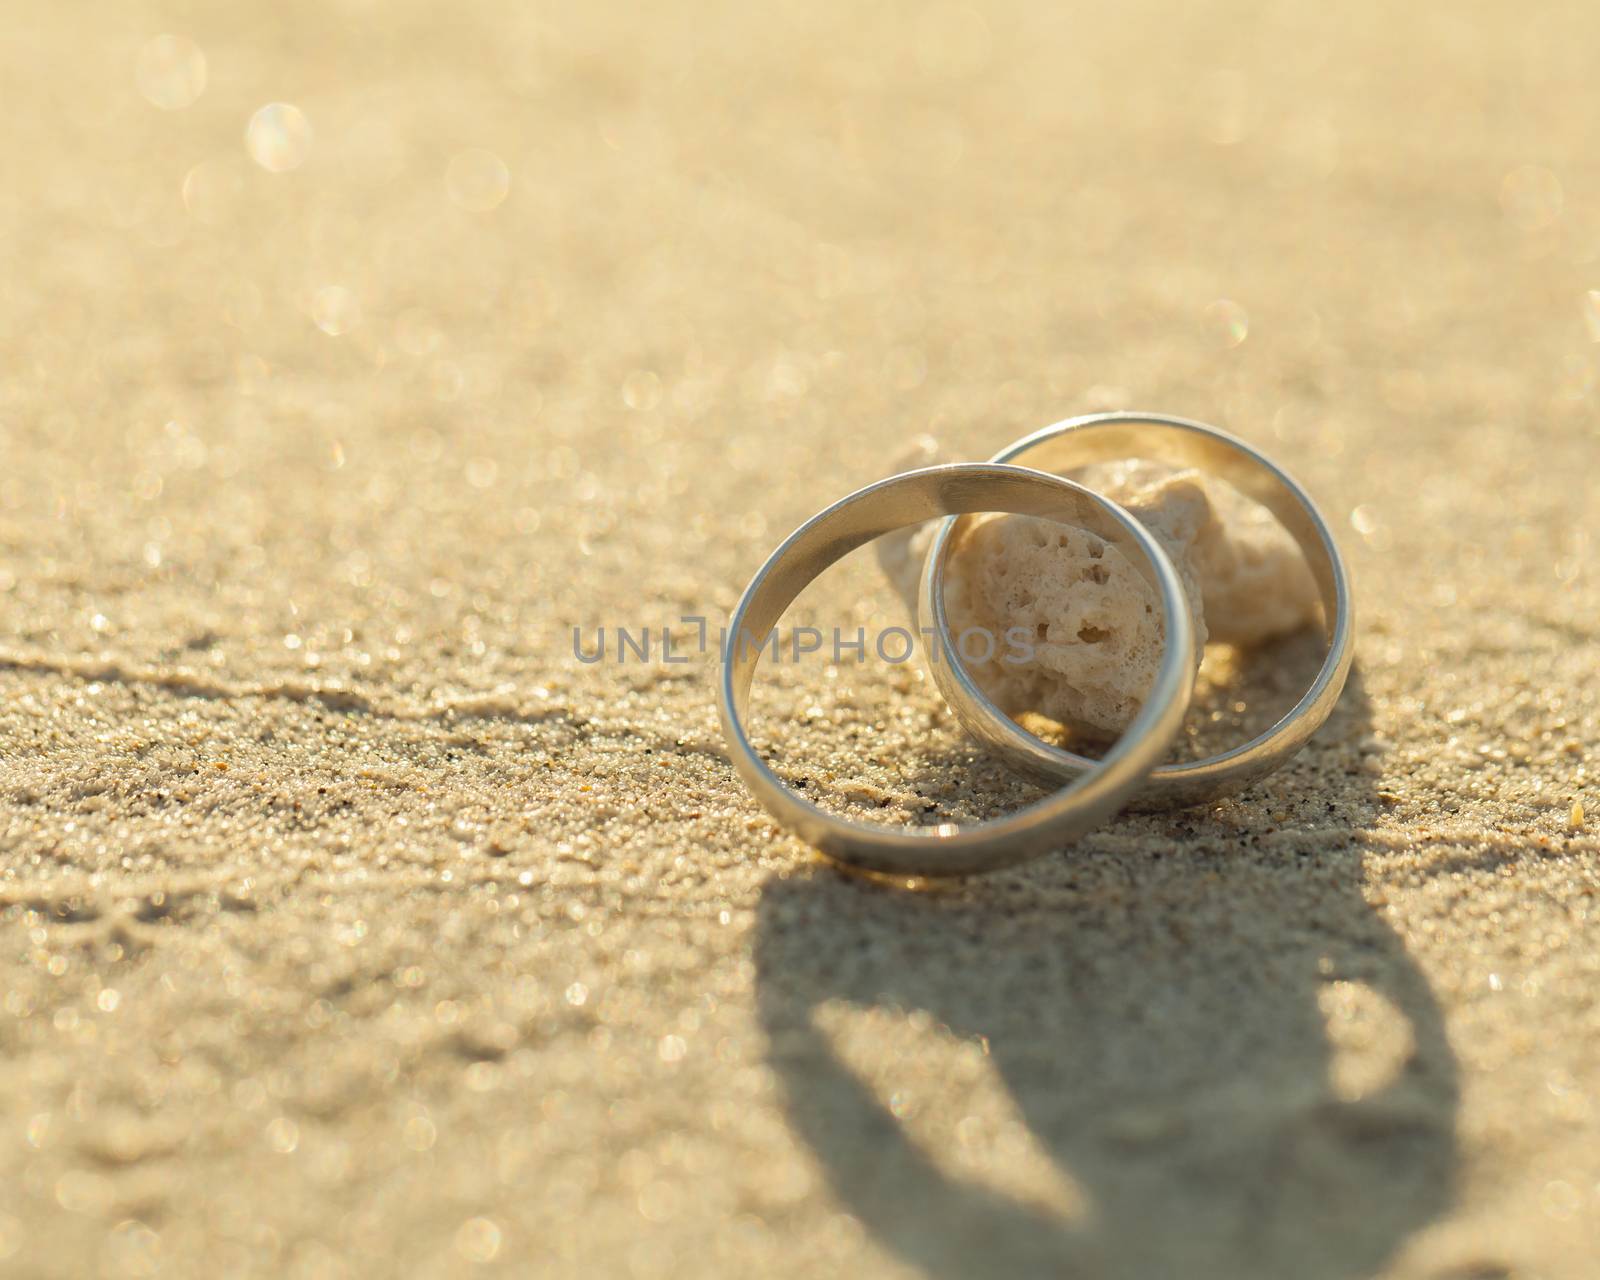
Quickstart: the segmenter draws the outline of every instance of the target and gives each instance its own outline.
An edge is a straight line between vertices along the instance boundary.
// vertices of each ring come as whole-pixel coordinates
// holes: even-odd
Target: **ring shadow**
[[[1363,895],[1362,839],[1382,802],[1355,746],[1370,732],[1370,707],[1355,671],[1337,712],[1296,760],[1231,803],[1225,819],[1203,810],[1119,820],[1068,852],[1004,874],[920,890],[819,865],[764,885],[757,914],[757,1007],[794,1130],[814,1152],[838,1200],[889,1250],[932,1277],[1014,1275],[1329,1280],[1368,1275],[1450,1204],[1456,1156],[1457,1070],[1437,1001],[1400,940]],[[958,1037],[986,1041],[988,1058],[1037,1145],[1082,1192],[1086,1211],[1064,1216],[975,1182],[928,1152],[841,1057],[816,1015],[839,1003],[860,1010],[923,1014]],[[1322,1003],[1354,991],[1399,1026],[1398,1049],[1376,1079],[1350,1085]],[[1304,829],[1286,829],[1283,805],[1292,803]]]

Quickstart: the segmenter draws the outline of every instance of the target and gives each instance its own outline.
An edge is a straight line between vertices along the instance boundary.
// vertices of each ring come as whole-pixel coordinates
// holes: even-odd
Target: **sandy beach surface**
[[[1087,1280],[1588,1280],[1600,1272],[1600,533],[1599,9],[1590,4],[715,4],[642,6],[316,2],[252,5],[12,5],[0,54],[7,120],[0,242],[0,1269],[6,1277],[1083,1277]],[[1214,420],[1269,451],[1309,487],[1345,539],[1362,614],[1357,672],[1334,719],[1281,774],[1209,809],[1120,819],[1058,855],[983,880],[916,886],[842,875],[766,819],[727,764],[692,616],[720,620],[776,541],[927,432],[974,459],[1068,414],[1130,406]],[[892,823],[988,817],[1038,794],[971,750],[916,667],[813,660],[761,672],[756,730],[784,771],[827,805]],[[1315,668],[1314,641],[1216,661],[1187,735],[1193,751],[1266,723]],[[794,617],[869,629],[901,620],[894,597],[860,555],[816,584]],[[577,662],[571,633],[672,628],[690,662]]]

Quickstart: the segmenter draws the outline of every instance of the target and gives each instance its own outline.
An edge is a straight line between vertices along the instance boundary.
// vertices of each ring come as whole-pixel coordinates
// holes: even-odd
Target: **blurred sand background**
[[[1591,4],[726,4],[631,6],[351,3],[100,5],[7,5],[0,242],[0,1272],[8,1276],[1009,1276],[1585,1280],[1600,1266],[1600,627],[1595,571],[1600,244],[1600,11]],[[929,430],[974,457],[1070,412],[1150,408],[1215,420],[1266,448],[1308,484],[1347,539],[1363,609],[1358,678],[1318,742],[1276,778],[1212,810],[1120,821],[1059,856],[983,881],[921,889],[840,876],[765,820],[722,756],[709,665],[577,664],[569,630],[722,615],[776,540]],[[831,803],[902,821],[997,812],[1028,792],[967,752],[928,684],[909,669],[815,665],[764,674],[765,739]],[[1294,645],[1256,659],[1196,714],[1195,741],[1257,719],[1309,669]],[[867,566],[832,573],[808,608],[854,626],[899,620]]]

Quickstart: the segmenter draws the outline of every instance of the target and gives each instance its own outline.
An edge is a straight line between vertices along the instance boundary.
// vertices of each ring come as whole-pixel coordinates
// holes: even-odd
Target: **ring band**
[[[1192,692],[1196,642],[1181,582],[1168,555],[1141,523],[1116,504],[1073,482],[1022,467],[978,463],[930,467],[904,473],[855,491],[805,522],[783,542],[756,574],[734,610],[724,640],[718,693],[721,722],[733,763],[754,795],[776,819],[836,861],[872,871],[924,876],[968,874],[1013,865],[1057,848],[1114,814],[1165,755],[1182,722]],[[744,727],[755,668],[775,625],[804,587],[835,561],[872,539],[900,527],[942,517],[991,511],[1042,517],[1084,527],[1125,551],[1156,589],[1165,620],[1166,648],[1140,713],[1105,757],[1079,771],[1071,784],[1027,808],[994,821],[964,828],[948,823],[921,829],[895,829],[849,821],[832,815],[797,796],[757,754]]]
[[[1273,462],[1243,441],[1206,424],[1171,416],[1128,412],[1090,415],[1060,422],[1022,438],[995,455],[994,463],[1021,463],[1055,473],[1096,462],[1139,456],[1192,466],[1222,478],[1266,508],[1284,525],[1303,553],[1321,594],[1328,649],[1316,678],[1294,707],[1271,728],[1239,747],[1193,762],[1155,767],[1131,808],[1141,810],[1177,808],[1206,803],[1270,774],[1293,756],[1328,718],[1346,682],[1353,655],[1352,595],[1348,573],[1330,528],[1304,490]],[[980,689],[960,662],[933,664],[934,682],[967,732],[1024,774],[1051,783],[1071,781],[1095,766],[1090,758],[1047,744],[1012,720]],[[947,651],[950,631],[945,605],[944,576],[956,519],[942,521],[928,550],[918,592],[918,617]]]

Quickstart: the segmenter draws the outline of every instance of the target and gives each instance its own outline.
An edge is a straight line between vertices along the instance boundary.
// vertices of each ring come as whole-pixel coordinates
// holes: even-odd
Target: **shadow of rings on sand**
[[[1350,768],[1350,744],[1369,732],[1366,699],[1356,678],[1334,719],[1290,767],[1301,779],[1338,776],[1308,843],[1280,843],[1273,778],[1242,795],[1226,825],[1198,812],[1118,822],[1072,850],[1013,872],[919,891],[814,865],[764,886],[756,952],[759,1011],[795,1133],[814,1152],[837,1199],[887,1249],[932,1277],[1045,1276],[1338,1280],[1368,1275],[1451,1202],[1458,1076],[1436,1000],[1403,945],[1363,894],[1362,837],[1378,807],[1371,780]],[[894,1107],[843,1059],[818,1014],[841,1007],[937,1026],[981,1045],[1035,1145],[1082,1194],[1082,1212],[1064,1214],[995,1189],[913,1138]],[[926,1057],[892,1063],[911,1091],[940,1067],[937,1043]]]

